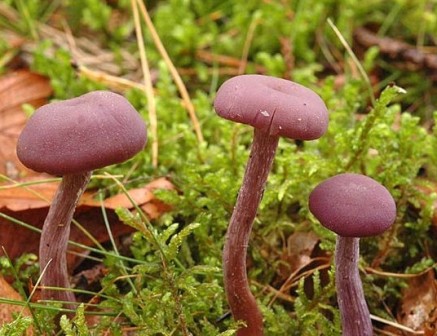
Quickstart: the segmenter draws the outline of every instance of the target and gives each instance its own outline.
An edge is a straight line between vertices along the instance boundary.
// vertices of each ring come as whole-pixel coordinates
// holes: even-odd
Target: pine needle
[[[144,38],[142,32],[140,19],[138,11],[138,6],[135,2],[135,0],[131,0],[131,5],[134,18],[135,27],[138,47],[139,48],[142,70],[144,78],[144,82],[145,86],[144,91],[147,98],[149,117],[152,139],[152,165],[156,168],[158,164],[158,153],[159,149],[158,138],[157,119],[156,110],[156,102],[153,90],[153,84],[152,82],[149,64],[147,57],[146,51],[144,46],[145,44]]]

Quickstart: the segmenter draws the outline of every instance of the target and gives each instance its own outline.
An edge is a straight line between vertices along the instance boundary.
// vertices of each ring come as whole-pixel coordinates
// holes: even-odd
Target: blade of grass
[[[122,259],[128,262],[131,262],[137,264],[147,264],[147,262],[127,257],[120,255],[118,256],[111,252],[95,248],[73,241],[69,240],[69,244],[76,247],[92,252],[102,255],[112,257],[117,257]],[[3,218],[11,222],[26,228],[32,231],[41,234],[41,229],[35,227],[22,221],[16,219],[10,216],[0,212],[0,218]]]
[[[18,10],[24,20],[24,22],[27,27],[28,31],[33,39],[36,40],[38,39],[38,33],[37,35],[36,25],[34,20],[31,16],[28,8],[25,3],[21,0],[16,0],[15,2]]]
[[[327,21],[329,25],[334,32],[341,43],[356,66],[363,80],[365,81],[367,90],[373,107],[375,104],[376,100],[370,80],[366,72],[358,59],[354,53],[346,40],[339,30],[335,25],[329,17]]]
[[[166,269],[168,262],[164,249],[159,241],[156,236],[151,226],[151,224],[149,220],[142,210],[134,200],[133,200],[125,187],[117,178],[113,177],[113,180],[127,197],[139,215],[140,215],[142,219],[142,223],[144,227],[144,230],[148,231],[153,238],[154,242],[160,253],[162,257],[162,261],[164,269]],[[111,175],[107,173],[107,176],[111,176]]]
[[[256,29],[260,22],[260,17],[259,12],[255,12],[249,25],[244,44],[241,58],[240,63],[238,70],[238,74],[244,74],[247,64],[250,48],[252,42],[255,34]]]
[[[100,201],[102,214],[106,229],[107,229],[108,234],[114,253],[118,258],[120,255],[111,230],[107,215],[106,210],[104,206],[103,198],[101,194],[99,194]],[[128,272],[124,264],[122,259],[118,259],[119,264],[124,275],[128,275]],[[139,294],[134,284],[129,277],[127,280],[132,289],[135,294]]]
[[[142,0],[136,0],[144,20],[154,42],[156,47],[161,55],[169,70],[184,102],[184,106],[187,110],[191,120],[196,135],[199,142],[203,142],[204,140],[200,125],[195,112],[194,106],[189,96],[188,91],[177,70],[170,58],[155,28],[144,3]]]
[[[50,305],[42,304],[46,301],[40,301],[41,303],[30,303],[30,307],[34,309],[44,309],[44,310],[60,312],[65,313],[75,313],[75,310],[68,309],[56,307],[52,305]],[[20,306],[25,306],[26,304],[25,302],[21,301],[13,300],[4,298],[0,298],[0,303],[15,305]],[[94,311],[90,311],[86,313],[86,315],[107,316],[115,316],[118,314],[110,312],[106,311],[104,312]]]

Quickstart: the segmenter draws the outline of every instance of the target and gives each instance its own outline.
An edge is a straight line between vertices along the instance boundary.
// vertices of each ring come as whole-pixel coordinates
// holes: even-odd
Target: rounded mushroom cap
[[[227,80],[219,89],[214,103],[214,107],[218,115],[226,119],[249,125],[267,132],[271,135],[277,135],[299,140],[311,140],[319,138],[325,133],[328,125],[328,111],[322,99],[313,91],[303,86],[284,79],[261,75],[240,75]]]
[[[347,173],[332,177],[319,184],[311,193],[309,199],[309,206],[310,210],[323,226],[327,228],[341,236],[348,237],[360,237],[371,236],[380,234],[389,228],[394,222],[396,215],[396,207],[395,202],[388,190],[383,186],[369,177],[363,175]]]
[[[17,156],[25,166],[35,171],[58,175],[75,174],[100,168],[127,160],[144,148],[147,140],[147,133],[145,123],[135,109],[123,96],[107,91],[94,91],[75,98],[46,105],[36,110],[26,125],[18,139],[17,148]]]

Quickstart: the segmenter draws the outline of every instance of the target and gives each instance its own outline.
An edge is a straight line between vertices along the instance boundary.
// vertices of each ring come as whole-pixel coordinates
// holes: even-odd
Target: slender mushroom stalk
[[[247,248],[252,227],[258,208],[262,198],[265,186],[273,162],[280,135],[293,139],[306,140],[318,139],[326,131],[328,120],[326,106],[317,94],[307,88],[286,80],[272,77],[257,75],[241,75],[233,78],[224,83],[219,89],[214,104],[217,114],[223,118],[253,126],[255,130],[250,156],[247,164],[243,181],[229,225],[223,252],[224,284],[228,302],[234,319],[243,321],[246,325],[237,332],[237,336],[263,336],[263,326],[262,315],[250,290],[246,267]]]
[[[107,91],[95,91],[79,97],[46,105],[36,110],[21,133],[17,145],[17,155],[21,162],[27,167],[35,171],[64,176],[55,195],[42,229],[39,252],[41,271],[45,269],[40,283],[43,287],[41,298],[45,300],[55,300],[64,302],[64,307],[74,309],[75,297],[70,287],[66,256],[71,223],[75,208],[88,183],[93,170],[128,160],[145,147],[147,134],[144,122],[134,108],[123,96]]]
[[[257,210],[262,198],[265,186],[273,161],[279,139],[279,136],[269,136],[262,131],[255,129],[253,142],[249,160],[246,167],[244,178],[228,228],[227,238],[224,246],[223,257],[224,270],[225,288],[229,305],[233,308],[232,312],[235,318],[246,322],[247,327],[244,331],[240,331],[238,335],[262,335],[263,331],[262,315],[250,290],[247,277],[246,266],[247,247],[249,243],[250,234]]]
[[[376,181],[366,176],[357,174],[340,174],[324,181],[313,190],[309,198],[309,206],[310,210],[323,226],[338,234],[337,239],[335,253],[337,298],[341,316],[344,336],[373,336],[373,330],[369,312],[364,295],[363,289],[358,267],[359,255],[359,238],[381,234],[393,224],[396,216],[396,205],[388,190]]]
[[[55,299],[61,301],[66,302],[65,307],[69,309],[73,309],[77,308],[69,302],[75,302],[75,297],[72,291],[66,290],[61,290],[45,289],[44,287],[48,286],[68,289],[70,285],[68,277],[67,262],[66,254],[70,230],[70,226],[76,206],[88,183],[91,176],[91,172],[81,173],[83,174],[71,175],[65,175],[62,180],[55,195],[43,226],[40,240],[39,253],[40,266],[42,271],[50,263],[57,266],[48,268],[47,273],[43,275],[41,283],[43,287],[41,296],[47,299]]]
[[[343,335],[373,335],[373,330],[370,318],[370,313],[365,298],[358,267],[359,255],[359,238],[337,236],[335,256],[336,282],[337,299],[340,312],[346,312],[346,314],[342,314]]]

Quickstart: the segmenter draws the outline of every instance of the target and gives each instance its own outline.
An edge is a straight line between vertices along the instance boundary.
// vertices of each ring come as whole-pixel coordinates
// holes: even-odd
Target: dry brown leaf
[[[51,94],[52,90],[48,79],[40,75],[33,73],[28,70],[18,70],[0,77],[0,144],[0,173],[12,178],[17,178],[22,173],[29,175],[41,175],[28,170],[19,162],[15,151],[17,139],[26,121],[26,117],[22,109],[22,104],[30,104],[36,107],[43,105]]]
[[[12,183],[0,185],[0,210],[5,209],[11,210],[15,212],[32,209],[43,208],[49,206],[54,195],[59,185],[59,180],[47,181],[41,180],[41,177],[29,177],[21,179],[15,183]],[[150,212],[146,210],[149,203],[160,206],[164,205],[154,197],[153,191],[157,189],[165,189],[170,190],[175,189],[173,185],[168,179],[161,177],[151,182],[143,187],[128,190],[129,197],[123,193],[111,197],[104,200],[103,204],[105,208],[114,210],[118,207],[122,207],[130,209],[134,206],[129,198],[130,197],[134,203],[141,207],[145,207],[144,209],[149,218],[153,219],[157,217],[155,211]],[[96,200],[94,192],[85,192],[79,202],[78,207],[82,206],[101,207],[100,201]],[[52,177],[47,175],[48,179]]]
[[[59,182],[55,181],[41,183],[41,177],[27,177],[14,184],[13,183],[0,185],[0,210],[7,209],[16,212],[30,209],[34,209],[46,207],[50,205],[50,202],[58,188]],[[23,183],[30,184],[29,186],[22,186]]]
[[[14,320],[14,315],[21,314],[25,316],[30,316],[29,310],[25,307],[17,305],[10,304],[0,303],[0,325],[10,322]],[[22,297],[14,290],[4,278],[0,274],[0,297],[3,298],[18,301],[23,301]],[[29,328],[29,329],[26,333],[27,336],[33,335],[33,330]]]
[[[167,178],[161,177],[151,182],[144,187],[131,189],[128,192],[129,196],[124,193],[118,194],[107,199],[103,202],[106,209],[115,209],[119,207],[122,207],[130,209],[134,207],[133,202],[141,207],[151,219],[155,219],[157,214],[153,211],[146,211],[148,205],[152,204],[157,205],[157,204],[162,205],[162,202],[157,201],[152,191],[159,189],[173,190],[174,186]],[[80,205],[100,206],[100,202],[95,200],[93,194],[85,194],[80,201]]]
[[[289,236],[287,240],[287,248],[282,255],[280,259],[284,261],[280,266],[279,272],[280,272],[282,278],[286,279],[291,274],[300,270],[301,270],[312,262],[312,255],[314,250],[320,239],[315,233],[310,231],[308,232],[296,232]]]
[[[48,211],[51,200],[59,183],[55,181],[42,184],[35,184],[24,187],[20,185],[11,185],[7,188],[0,189],[0,210],[4,215],[12,217],[17,221],[25,223],[37,228],[41,229]],[[0,245],[4,247],[10,258],[14,259],[24,253],[38,253],[39,239],[39,233],[33,231],[5,218],[0,217]],[[74,218],[100,243],[108,241],[109,236],[102,216],[101,203],[93,198],[94,193],[86,192],[80,201],[76,209]],[[128,191],[134,201],[144,210],[146,215],[151,219],[157,218],[164,212],[169,210],[169,206],[156,199],[153,194],[153,190],[160,189],[174,189],[170,181],[164,178],[159,178],[141,188],[138,188]],[[120,222],[115,212],[116,207],[123,207],[131,209],[134,207],[126,195],[120,194],[107,199],[103,203],[113,236],[117,238],[133,231],[131,227]],[[87,246],[92,246],[93,242],[73,222],[69,239]],[[68,259],[69,268],[73,269],[82,258],[76,254],[69,254]],[[69,246],[70,252],[85,253],[79,247]],[[33,178],[26,181],[34,181]]]
[[[420,276],[410,279],[408,288],[404,292],[400,311],[398,313],[398,321],[403,325],[417,331],[424,331],[426,335],[436,335],[437,331],[436,327],[437,317],[437,282],[435,277],[434,270],[430,270],[430,271]]]

